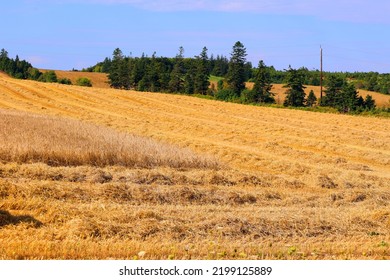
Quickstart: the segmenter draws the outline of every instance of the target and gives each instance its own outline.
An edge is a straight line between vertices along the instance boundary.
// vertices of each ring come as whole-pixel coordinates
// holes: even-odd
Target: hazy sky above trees
[[[143,52],[150,56],[156,51],[158,56],[175,56],[180,45],[184,47],[186,57],[192,57],[200,53],[204,45],[208,47],[210,53],[229,56],[235,41],[241,41],[247,49],[248,58],[255,66],[261,58],[268,65],[273,65],[278,69],[303,66],[313,69],[319,68],[319,50],[321,44],[324,50],[324,70],[335,71],[367,71],[390,72],[390,38],[389,34],[390,26],[390,1],[382,0],[340,0],[336,1],[322,0],[246,0],[224,1],[220,0],[196,1],[168,0],[143,1],[138,0],[15,0],[2,2],[2,18],[3,26],[0,30],[0,47],[8,50],[11,56],[19,55],[21,59],[27,59],[35,66],[40,68],[63,69],[81,68],[90,66],[112,54],[113,50],[118,46],[124,53],[139,57]]]

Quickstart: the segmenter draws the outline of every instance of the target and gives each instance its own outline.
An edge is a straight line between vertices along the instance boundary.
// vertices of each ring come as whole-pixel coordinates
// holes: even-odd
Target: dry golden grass
[[[181,259],[390,259],[390,253],[390,120],[386,119],[318,113],[249,106],[199,99],[183,96],[58,85],[15,80],[0,75],[0,108],[71,118],[110,127],[115,130],[149,137],[183,147],[189,147],[196,152],[214,155],[227,167],[221,169],[157,167],[150,169],[121,166],[53,166],[43,163],[20,163],[9,161],[0,163],[0,259],[106,259],[110,258]]]
[[[96,166],[104,166],[117,165],[136,168],[150,168],[163,166],[179,168],[218,168],[217,161],[198,156],[187,149],[179,148],[167,144],[163,144],[147,138],[119,132],[109,128],[83,123],[79,121],[39,115],[2,110],[0,108],[0,161],[25,163],[32,162],[40,162],[55,166],[61,165],[66,166],[91,165]]]

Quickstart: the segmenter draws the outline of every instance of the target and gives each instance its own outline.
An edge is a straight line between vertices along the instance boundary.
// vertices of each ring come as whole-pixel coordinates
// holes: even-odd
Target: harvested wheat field
[[[108,81],[108,79],[107,74],[102,73],[90,72],[76,71],[72,71],[54,70],[59,80],[60,79],[66,78],[71,80],[72,84],[76,84],[76,81],[80,78],[87,78],[91,80],[92,84],[93,87],[106,88],[110,88]],[[39,71],[44,72],[48,71],[49,70],[42,69]]]
[[[174,95],[71,86],[16,80],[0,75],[0,259],[390,259],[390,119],[316,113],[293,110],[248,106]]]

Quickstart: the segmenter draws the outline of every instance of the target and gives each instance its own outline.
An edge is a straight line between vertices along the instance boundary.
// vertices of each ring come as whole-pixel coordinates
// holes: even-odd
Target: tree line
[[[351,112],[360,112],[374,109],[376,107],[375,100],[368,94],[364,100],[362,96],[358,96],[358,92],[354,84],[343,78],[335,74],[327,76],[325,94],[319,101],[312,90],[306,98],[304,82],[304,72],[300,69],[297,70],[290,67],[287,71],[286,98],[284,102],[284,106],[302,107],[306,106],[311,107],[317,104],[322,106],[335,108],[344,113]]]
[[[312,107],[316,105],[336,108],[341,112],[356,112],[374,109],[376,106],[372,96],[368,95],[365,99],[358,95],[356,85],[342,73],[326,73],[324,82],[326,86],[325,96],[319,101],[312,90],[306,97],[305,85],[320,85],[320,74],[318,70],[310,71],[306,68],[293,69],[291,66],[283,71],[278,71],[272,66],[267,66],[263,61],[259,61],[258,65],[255,69],[246,59],[247,55],[246,49],[242,43],[238,41],[234,45],[229,59],[223,56],[209,57],[207,47],[203,48],[200,54],[192,58],[184,58],[184,48],[180,47],[175,58],[157,57],[155,53],[150,57],[143,55],[139,57],[125,56],[119,48],[114,50],[112,58],[108,58],[87,70],[100,71],[106,71],[111,87],[119,89],[132,89],[140,91],[162,92],[209,95],[216,99],[248,104],[275,103],[275,96],[272,92],[272,83],[284,83],[286,90],[286,98],[283,105],[295,107]],[[218,75],[219,79],[216,88],[214,84],[210,85],[210,78],[211,74]],[[249,80],[254,84],[252,89],[246,88],[246,84]]]
[[[13,77],[20,79],[29,79],[38,80],[39,78],[42,74],[38,69],[33,68],[31,64],[28,62],[24,60],[20,60],[18,56],[17,55],[15,59],[12,59],[8,57],[8,53],[5,49],[1,49],[0,54],[0,71],[2,71]]]
[[[377,72],[324,72],[325,82],[328,76],[336,76],[354,84],[357,89],[366,89],[364,90],[379,92],[385,94],[390,94],[390,73],[381,74]],[[223,55],[218,55],[215,57],[212,53],[210,57],[207,61],[207,71],[211,76],[226,77],[228,72],[230,59]],[[320,86],[320,70],[310,70],[305,67],[298,68],[303,76],[305,86],[306,85]],[[289,73],[285,70],[276,70],[273,66],[269,66],[269,71],[270,79],[273,84],[282,84],[287,81]],[[110,73],[110,69],[112,64],[112,59],[107,57],[103,62],[100,62],[93,66],[81,70],[81,71],[92,72]],[[151,59],[143,54],[140,58],[129,56],[128,58],[132,64],[141,64],[135,69],[142,69],[142,65],[148,65]],[[246,76],[249,82],[254,82],[254,79],[258,70],[258,67],[252,67],[251,63],[247,62],[245,66]],[[158,57],[157,59],[163,64],[167,66],[168,71],[172,69],[176,58],[170,58]],[[187,62],[192,60],[192,58],[184,58]],[[152,55],[156,58],[156,54]],[[135,86],[133,89],[137,89]]]
[[[12,77],[19,79],[26,79],[39,81],[46,82],[59,82],[56,75],[54,71],[47,71],[43,73],[36,68],[33,67],[30,63],[25,60],[20,60],[17,54],[15,59],[9,57],[7,51],[3,48],[0,52],[0,70],[6,73]],[[63,83],[67,83],[67,81],[62,81]]]
[[[109,82],[111,87],[119,89],[131,89],[140,91],[163,92],[208,95],[215,99],[249,104],[276,103],[272,89],[274,83],[284,83],[286,90],[286,98],[283,105],[295,107],[312,107],[318,105],[336,108],[341,112],[357,112],[376,108],[374,99],[369,95],[364,99],[358,95],[357,89],[366,86],[371,90],[377,86],[376,82],[380,81],[384,83],[388,74],[368,73],[354,73],[353,79],[351,73],[325,73],[324,83],[326,88],[324,97],[319,101],[312,90],[306,97],[305,85],[320,85],[320,74],[318,70],[311,71],[304,67],[297,69],[289,68],[282,71],[276,69],[272,66],[267,66],[263,61],[259,61],[258,66],[254,67],[246,59],[247,55],[245,46],[239,41],[234,44],[229,60],[226,56],[209,57],[207,47],[203,48],[199,55],[192,58],[184,58],[184,48],[180,47],[178,53],[174,58],[162,57],[157,57],[155,52],[151,57],[144,55],[140,57],[125,56],[119,48],[115,49],[111,58],[106,58],[104,61],[82,71],[103,72],[108,73]],[[71,84],[70,79],[57,79],[54,71],[41,72],[25,60],[20,60],[18,56],[14,59],[9,58],[7,52],[2,48],[0,55],[0,70],[16,78],[25,79],[31,79],[46,82],[57,82],[65,84]],[[76,82],[80,85],[91,86],[90,81],[85,80]],[[210,83],[210,76],[215,76],[219,83]],[[248,81],[253,82],[253,88],[249,89],[245,86]],[[361,80],[370,81],[365,83]]]
[[[7,51],[3,48],[0,52],[0,71],[4,72],[10,76],[19,79],[25,79],[34,80],[42,82],[57,83],[70,85],[72,84],[71,80],[67,78],[63,78],[59,79],[56,74],[53,70],[42,72],[35,68],[30,63],[25,60],[20,60],[17,54],[16,59],[9,58]],[[76,81],[76,85],[85,86],[89,87],[92,86],[91,80],[87,78],[80,78]]]
[[[385,73],[381,74],[377,72],[324,72],[325,82],[328,76],[336,76],[349,82],[354,84],[357,89],[361,89],[378,92],[385,94],[390,94],[390,73]],[[299,68],[303,75],[305,85],[320,86],[320,70],[310,70],[305,67]],[[276,70],[274,67],[270,66],[271,78],[272,82],[276,84],[280,84],[284,83],[287,79],[288,71],[282,70]],[[252,70],[256,73],[256,67]]]
[[[221,77],[226,75],[228,70],[229,60],[226,56],[221,55],[217,55],[215,58],[212,53],[210,57],[207,61],[207,69],[210,75],[214,76]],[[106,57],[104,61],[100,62],[93,66],[86,68],[84,68],[80,71],[87,72],[109,73],[112,63],[112,58]],[[249,78],[252,74],[250,73],[252,70],[251,64],[248,63],[247,67],[248,71]],[[170,64],[174,59],[170,58],[162,62]],[[142,54],[141,59],[147,60],[150,58],[144,54]],[[135,60],[137,59],[131,56],[128,56],[129,60],[133,59]],[[116,50],[122,52],[118,47]],[[156,57],[156,53],[154,53],[153,56]],[[76,72],[78,70],[72,69]],[[160,57],[160,59],[162,58],[164,57]]]
[[[218,55],[209,57],[207,47],[203,48],[199,55],[192,58],[184,58],[184,48],[180,47],[178,53],[174,58],[162,57],[157,57],[155,52],[150,58],[144,54],[140,57],[125,56],[119,48],[115,49],[111,58],[107,58],[102,62],[82,71],[104,72],[108,74],[109,82],[111,87],[119,89],[132,89],[141,91],[166,92],[192,94],[209,94],[214,90],[209,88],[210,84],[210,76],[226,76],[229,68],[229,61],[226,57]],[[252,76],[252,66],[250,62],[245,63],[245,77],[248,81]]]
[[[340,78],[347,79],[355,85],[357,89],[366,89],[364,90],[379,92],[385,94],[390,94],[390,73],[382,74],[377,73],[379,72],[357,72],[351,73],[347,72],[345,73],[336,73]]]

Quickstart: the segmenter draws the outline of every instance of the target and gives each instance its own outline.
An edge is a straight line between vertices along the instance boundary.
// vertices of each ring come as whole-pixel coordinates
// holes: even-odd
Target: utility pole
[[[323,50],[321,45],[320,47],[320,101],[322,101],[323,95]]]

